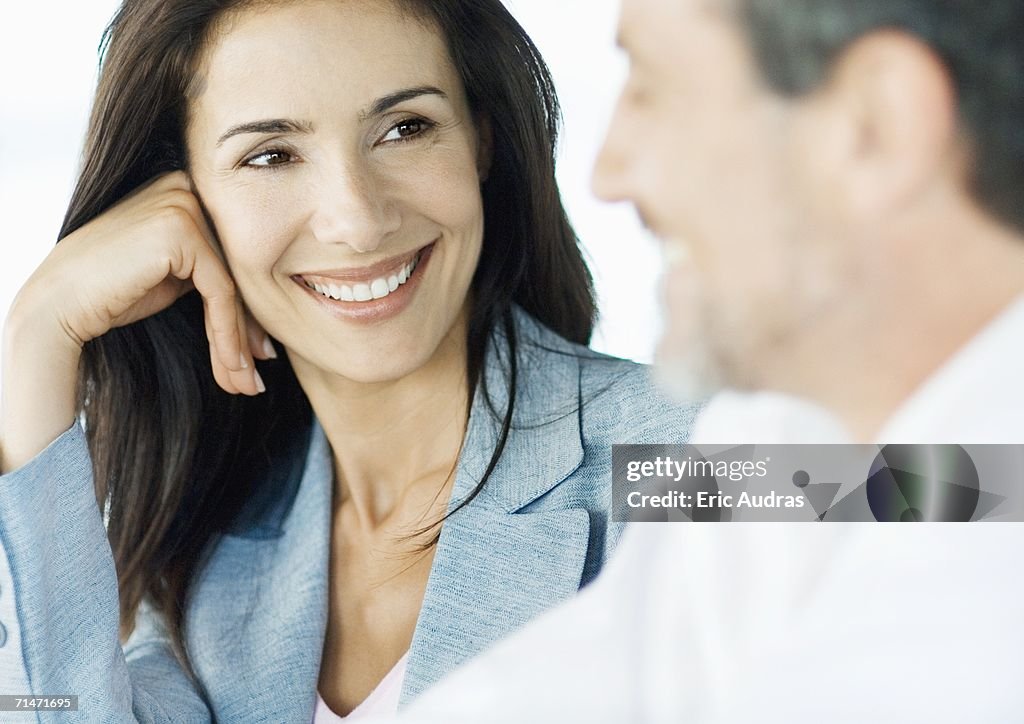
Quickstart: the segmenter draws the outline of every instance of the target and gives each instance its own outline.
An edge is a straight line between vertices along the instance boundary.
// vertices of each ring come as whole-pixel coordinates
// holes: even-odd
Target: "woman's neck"
[[[462,314],[426,365],[397,380],[375,383],[359,383],[294,360],[292,365],[332,448],[335,474],[334,507],[337,512],[344,505],[361,525],[371,529],[422,518],[424,524],[435,522],[438,507],[443,515],[467,423],[469,394],[465,318]]]

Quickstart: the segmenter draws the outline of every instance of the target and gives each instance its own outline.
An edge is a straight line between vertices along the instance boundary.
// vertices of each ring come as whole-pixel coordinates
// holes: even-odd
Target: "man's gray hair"
[[[976,199],[994,215],[1024,233],[1024,0],[776,0],[738,0],[738,14],[747,29],[767,82],[781,94],[798,95],[813,89],[826,80],[834,62],[854,40],[875,31],[895,30],[907,33],[927,44],[945,64],[957,92],[961,125],[973,144],[975,160],[973,190]]]

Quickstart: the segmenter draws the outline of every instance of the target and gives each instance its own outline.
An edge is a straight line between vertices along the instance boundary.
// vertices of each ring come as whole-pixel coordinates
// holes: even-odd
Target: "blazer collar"
[[[570,475],[583,462],[579,349],[539,323],[516,305],[511,309],[517,333],[517,381],[512,425],[499,464],[503,484],[486,488],[484,497],[507,512],[514,512],[534,501]],[[313,419],[312,428],[299,431],[283,447],[229,532],[238,537],[257,539],[281,537],[304,476],[308,477],[310,466],[330,466],[330,447],[317,448],[328,460],[311,456],[311,436],[324,439],[319,424]],[[472,404],[452,498],[457,503],[474,488],[484,474],[498,440],[509,397],[507,383],[510,367],[508,340],[500,323],[494,333]]]
[[[451,515],[443,526],[410,651],[400,701],[403,706],[456,666],[578,590],[588,546],[591,519],[585,509],[568,509],[528,513],[528,506],[567,478],[583,461],[581,423],[579,351],[516,308],[517,352],[517,379],[513,419],[502,454],[487,483],[471,505]],[[484,476],[500,434],[502,419],[508,404],[507,380],[509,365],[507,340],[497,332],[485,366],[486,384],[478,385],[453,488],[450,509],[466,498]]]
[[[572,596],[579,588],[589,542],[590,518],[587,509],[568,509],[511,515],[499,510],[469,506],[448,519],[443,526],[413,638],[399,702],[402,707],[458,666],[522,626],[542,612]]]
[[[540,497],[571,474],[583,461],[580,419],[580,372],[577,352],[566,342],[515,307],[513,312],[517,335],[517,379],[512,422],[495,475],[501,479],[501,485],[485,486],[485,497],[506,512],[514,512]],[[484,475],[499,438],[503,417],[509,402],[508,378],[511,364],[507,337],[501,328],[495,331],[473,402],[453,493],[453,502],[457,503],[472,490]]]

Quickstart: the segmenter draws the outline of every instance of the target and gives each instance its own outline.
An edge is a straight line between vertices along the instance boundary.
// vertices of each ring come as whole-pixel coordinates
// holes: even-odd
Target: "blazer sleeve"
[[[4,627],[0,649],[0,673],[5,694],[78,695],[78,716],[91,721],[210,722],[211,713],[173,655],[167,637],[152,611],[140,610],[135,632],[124,648],[120,645],[118,588],[114,560],[94,490],[91,462],[83,431],[76,423],[25,466],[0,478],[0,624]],[[36,722],[59,721],[66,713],[39,711]],[[25,691],[10,691],[11,684],[27,687]]]

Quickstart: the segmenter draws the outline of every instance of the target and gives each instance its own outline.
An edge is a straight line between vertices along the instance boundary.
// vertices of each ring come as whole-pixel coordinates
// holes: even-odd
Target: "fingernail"
[[[244,354],[245,353],[240,353],[240,369],[248,369],[249,365]]]
[[[265,393],[266,390],[265,385],[258,371],[253,370],[253,375],[255,383],[260,394]]]
[[[268,359],[277,359],[277,354],[275,349],[269,337],[265,337],[263,343],[263,351],[265,355]]]

